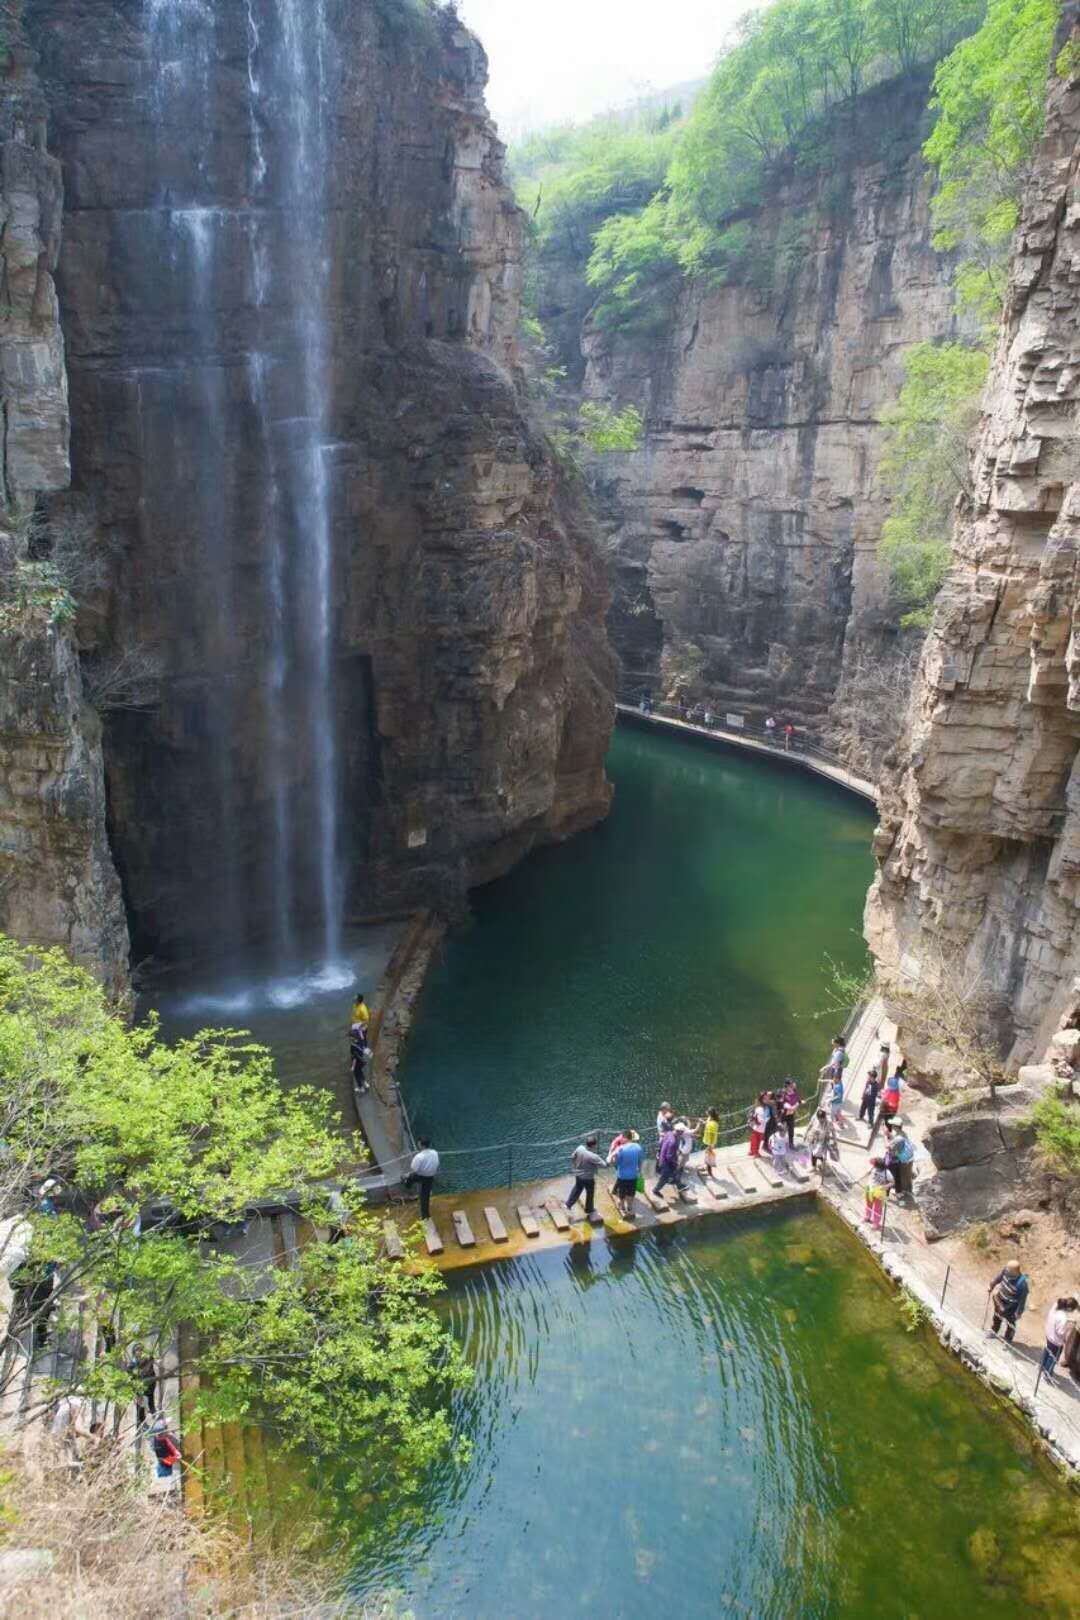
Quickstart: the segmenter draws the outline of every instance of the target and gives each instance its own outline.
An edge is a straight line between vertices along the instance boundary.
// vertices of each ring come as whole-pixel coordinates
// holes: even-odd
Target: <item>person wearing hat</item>
[[[989,1286],[993,1309],[991,1327],[987,1331],[987,1338],[996,1337],[1001,1324],[1005,1325],[1005,1343],[1013,1343],[1018,1321],[1027,1305],[1030,1284],[1018,1260],[1013,1259],[1008,1262],[992,1280]]]
[[[913,1199],[914,1193],[913,1187],[915,1147],[905,1133],[902,1120],[898,1118],[886,1125],[887,1144],[886,1161],[894,1177],[897,1195],[907,1201]]]
[[[584,1193],[586,1217],[593,1214],[595,1199],[595,1181],[597,1169],[603,1169],[606,1161],[597,1153],[598,1137],[591,1133],[574,1151],[571,1157],[571,1166],[575,1178],[571,1193],[566,1202],[566,1209],[573,1210],[579,1197]]]

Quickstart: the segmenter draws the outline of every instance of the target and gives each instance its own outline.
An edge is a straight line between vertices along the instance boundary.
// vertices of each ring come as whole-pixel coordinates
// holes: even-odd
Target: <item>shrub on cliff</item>
[[[1036,1102],[1030,1118],[1035,1127],[1037,1144],[1044,1158],[1051,1167],[1070,1176],[1080,1176],[1080,1103],[1049,1093]]]
[[[382,1259],[378,1224],[364,1214],[358,1194],[345,1241],[306,1248],[295,1267],[247,1271],[212,1245],[214,1223],[241,1221],[252,1202],[296,1188],[312,1221],[334,1221],[315,1183],[362,1153],[336,1130],[328,1095],[309,1087],[281,1091],[268,1052],[235,1032],[210,1030],[171,1046],[160,1041],[155,1022],[133,1027],[110,1008],[97,984],[56,950],[35,955],[0,936],[0,1218],[19,1216],[31,1177],[59,1176],[68,1189],[60,1214],[33,1215],[32,1260],[55,1266],[60,1282],[49,1303],[72,1328],[90,1300],[108,1329],[104,1354],[71,1374],[85,1396],[127,1404],[134,1391],[122,1348],[133,1341],[170,1341],[184,1323],[194,1349],[191,1370],[210,1376],[199,1400],[215,1422],[268,1420],[286,1445],[345,1465],[345,1481],[394,1510],[402,1506],[432,1460],[452,1444],[445,1398],[468,1376],[459,1353],[427,1307],[440,1282],[434,1272],[415,1275]]]
[[[996,324],[1004,292],[1010,243],[1019,215],[1019,204],[1030,158],[1043,127],[1047,78],[1059,11],[1058,0],[991,0],[984,21],[976,32],[960,43],[936,68],[932,106],[938,119],[924,149],[926,157],[937,169],[941,182],[933,203],[937,247],[960,254],[956,283],[959,303],[989,325]]]
[[[880,549],[887,566],[905,627],[926,626],[949,563],[952,514],[958,496],[968,491],[970,440],[976,423],[990,360],[983,350],[956,343],[914,345],[905,356],[905,381],[897,402],[883,413],[885,444],[880,470],[892,501],[890,514],[883,526]]]

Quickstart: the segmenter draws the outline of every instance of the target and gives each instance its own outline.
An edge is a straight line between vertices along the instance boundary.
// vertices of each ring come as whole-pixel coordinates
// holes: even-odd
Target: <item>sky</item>
[[[753,0],[460,0],[460,15],[485,44],[492,67],[487,99],[504,139],[512,139],[525,130],[626,105],[645,89],[659,90],[706,75],[734,19],[753,8]]]

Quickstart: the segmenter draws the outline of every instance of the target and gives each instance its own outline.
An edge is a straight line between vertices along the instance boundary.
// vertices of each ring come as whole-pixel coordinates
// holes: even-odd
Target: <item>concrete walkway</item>
[[[616,704],[618,717],[627,723],[647,728],[664,730],[703,739],[723,748],[734,747],[744,752],[759,755],[781,765],[800,769],[831,781],[872,804],[876,804],[876,791],[873,784],[838,765],[799,750],[797,746],[789,750],[734,730],[717,727],[707,727],[656,713],[645,713],[633,705]]]

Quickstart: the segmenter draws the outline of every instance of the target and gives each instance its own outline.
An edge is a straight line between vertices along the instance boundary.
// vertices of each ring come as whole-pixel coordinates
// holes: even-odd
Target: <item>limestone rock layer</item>
[[[821,170],[787,175],[751,218],[753,265],[731,286],[689,282],[678,296],[666,331],[610,336],[586,330],[586,393],[640,406],[648,422],[645,442],[609,483],[606,506],[616,568],[612,634],[631,681],[640,684],[691,645],[706,654],[699,680],[721,702],[762,719],[770,710],[813,725],[827,713],[844,665],[862,645],[886,657],[896,642],[896,622],[875,550],[887,507],[878,472],[882,409],[897,398],[909,345],[952,335],[950,264],[931,246],[930,182],[921,158],[928,87],[922,74],[877,87],[858,102],[856,127],[836,131],[837,162]]]
[[[973,468],[973,496],[956,521],[952,565],[925,648],[909,730],[884,786],[877,846],[879,873],[866,910],[869,942],[879,960],[915,972],[955,971],[1000,1000],[1014,1064],[1042,1057],[1080,970],[1080,645],[1077,617],[1080,587],[1080,217],[1080,83],[1053,76],[1050,84],[1046,132],[1030,176],[1012,265],[1004,320],[985,399]]]

